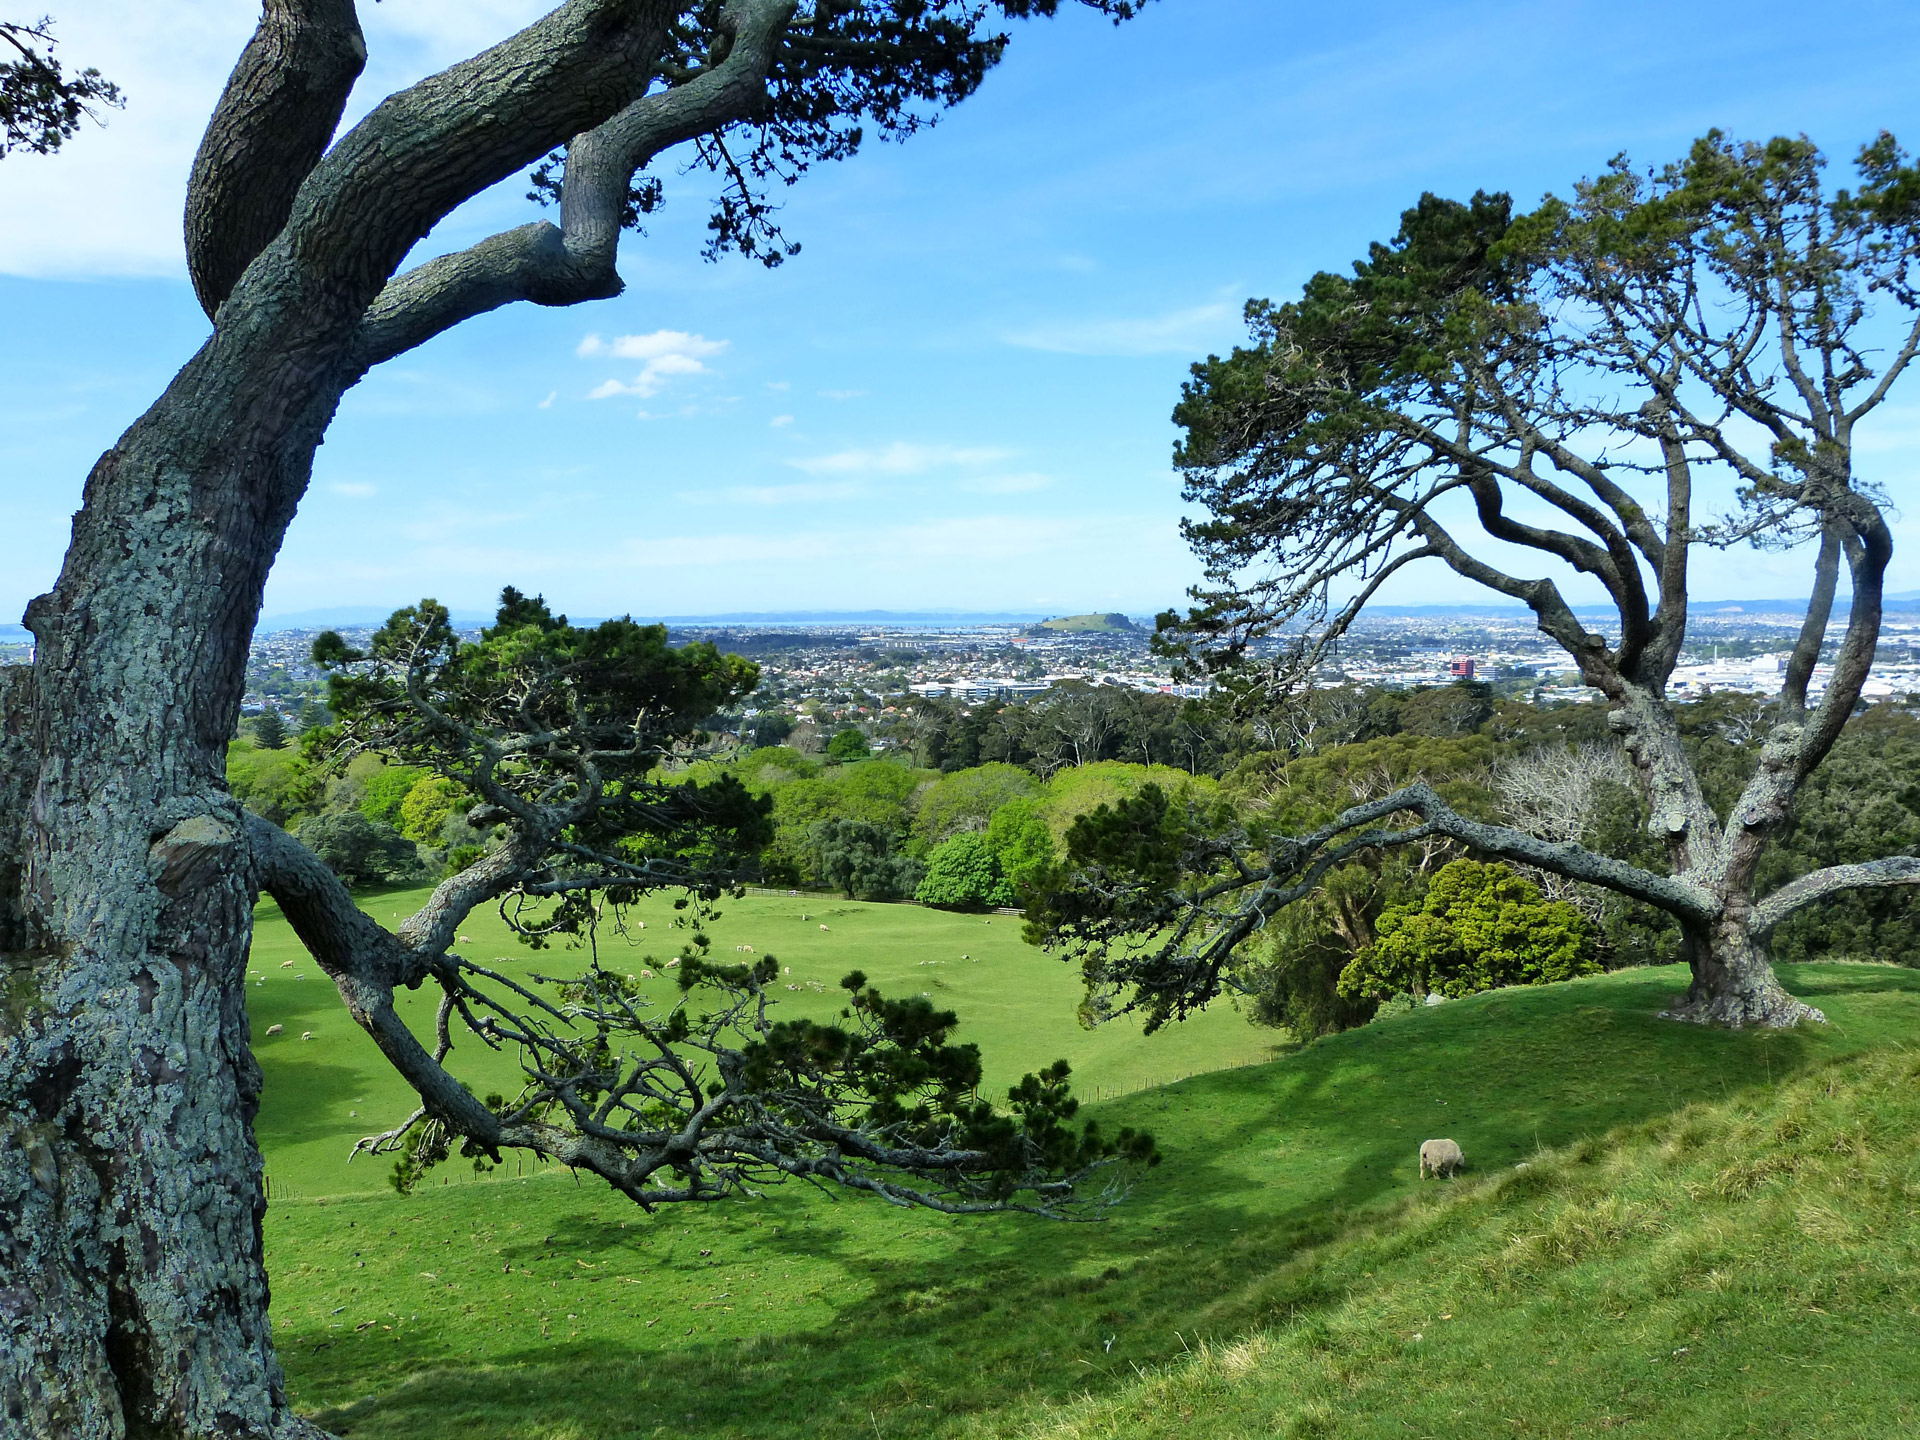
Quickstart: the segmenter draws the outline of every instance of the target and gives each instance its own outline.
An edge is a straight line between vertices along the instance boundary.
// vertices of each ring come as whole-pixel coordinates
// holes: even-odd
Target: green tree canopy
[[[947,773],[921,796],[914,816],[913,833],[918,844],[934,847],[962,831],[986,831],[995,813],[1009,802],[1037,793],[1040,784],[1031,772],[1022,767],[1001,762],[991,762],[982,766]]]
[[[826,754],[830,761],[838,763],[866,759],[871,753],[871,747],[864,733],[857,728],[849,727],[839,731],[832,736],[826,747]]]
[[[1046,818],[1043,802],[1035,797],[1011,800],[995,811],[986,831],[987,845],[996,866],[1016,897],[1010,904],[1023,904],[1051,867],[1056,857],[1055,842]]]
[[[1014,892],[1001,872],[986,838],[976,831],[957,833],[936,847],[928,857],[925,875],[914,891],[914,898],[928,905],[946,909],[975,910],[1014,904]]]
[[[1461,859],[1448,863],[1434,876],[1421,903],[1390,906],[1380,916],[1376,943],[1354,958],[1339,978],[1342,995],[1380,1000],[1397,994],[1461,996],[1510,985],[1552,983],[1601,970],[1592,953],[1592,930],[1584,916],[1571,903],[1546,901],[1537,887],[1504,864]]]
[[[827,818],[816,823],[811,833],[812,867],[821,880],[851,898],[871,900],[895,899],[912,893],[922,871],[917,861],[895,851],[892,833],[867,821],[851,818]]]
[[[426,873],[416,845],[388,824],[355,810],[318,815],[301,823],[294,835],[309,849],[336,875],[349,884],[400,884],[420,881]]]

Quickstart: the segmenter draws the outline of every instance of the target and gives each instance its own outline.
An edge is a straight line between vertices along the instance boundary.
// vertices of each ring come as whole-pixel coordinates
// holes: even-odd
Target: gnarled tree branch
[[[332,137],[367,55],[353,0],[266,0],[260,21],[229,79],[199,146],[189,180],[185,213],[188,271],[203,309],[212,318],[248,265],[283,228],[297,192]]]
[[[1763,940],[1788,917],[1820,899],[1853,889],[1920,886],[1920,857],[1896,856],[1867,862],[1829,867],[1804,875],[1775,891],[1754,907],[1747,927],[1756,939]]]
[[[559,226],[540,221],[492,236],[464,251],[432,260],[392,280],[367,310],[355,356],[361,370],[401,354],[459,322],[516,301],[562,306],[618,295],[622,287],[615,266],[621,219],[632,177],[661,152],[752,113],[759,102],[784,29],[794,10],[793,0],[736,0],[726,13],[735,40],[725,60],[682,85],[641,97],[605,122],[571,139]]]

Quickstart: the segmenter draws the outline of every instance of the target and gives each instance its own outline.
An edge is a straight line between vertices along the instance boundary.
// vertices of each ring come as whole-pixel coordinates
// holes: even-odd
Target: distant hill
[[[1125,615],[1117,612],[1110,612],[1051,618],[1029,628],[1031,633],[1139,633],[1141,628]]]

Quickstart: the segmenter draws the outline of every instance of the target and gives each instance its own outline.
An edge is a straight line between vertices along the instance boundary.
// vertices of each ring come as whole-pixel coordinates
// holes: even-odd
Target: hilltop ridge
[[[1144,633],[1143,627],[1136,625],[1125,613],[1107,612],[1048,618],[1028,627],[1028,634],[1065,633]]]

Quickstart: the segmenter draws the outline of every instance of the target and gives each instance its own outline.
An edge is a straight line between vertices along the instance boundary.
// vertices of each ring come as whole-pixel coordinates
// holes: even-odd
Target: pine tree
[[[268,707],[253,721],[253,730],[256,746],[261,749],[274,750],[285,748],[288,742],[288,730],[284,721],[277,711]]]

